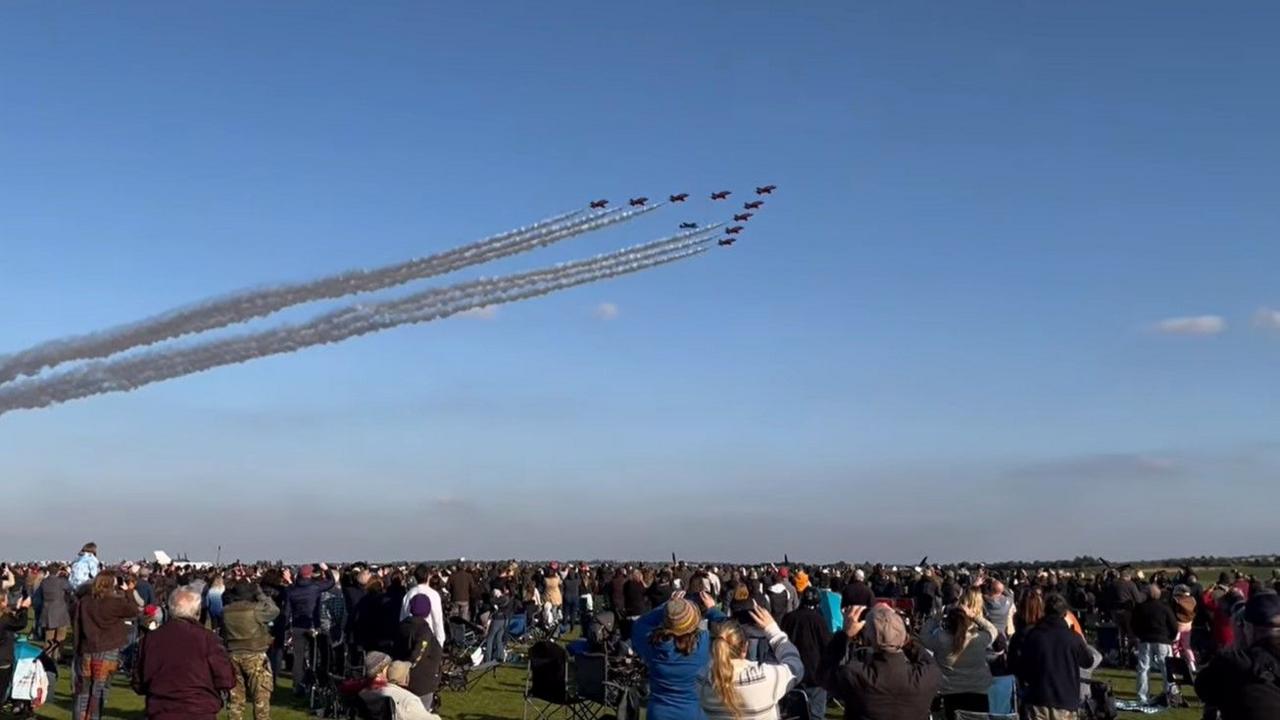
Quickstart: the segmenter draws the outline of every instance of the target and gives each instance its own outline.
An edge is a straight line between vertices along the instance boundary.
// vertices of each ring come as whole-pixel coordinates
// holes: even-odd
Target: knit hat
[[[697,630],[701,619],[701,615],[691,602],[683,598],[676,598],[668,602],[665,609],[664,628],[674,636],[682,636],[691,634]]]
[[[314,566],[309,564],[305,564],[300,567],[299,574],[300,578],[308,579],[313,577],[314,573]]]
[[[409,607],[409,612],[411,616],[424,618],[430,616],[431,612],[431,602],[429,597],[423,593],[415,596],[410,600]]]
[[[900,616],[889,606],[881,604],[877,604],[870,609],[865,631],[872,645],[879,650],[891,652],[896,652],[906,645],[908,638],[907,630]]]
[[[790,573],[788,567],[783,567],[778,569],[778,573],[777,573],[779,577],[784,579],[788,578]]]
[[[365,676],[369,678],[376,677],[391,664],[391,657],[384,653],[375,651],[367,653],[365,657],[364,668]]]

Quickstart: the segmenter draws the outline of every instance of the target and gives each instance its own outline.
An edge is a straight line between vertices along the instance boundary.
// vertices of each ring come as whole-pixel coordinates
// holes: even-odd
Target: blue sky
[[[1268,4],[1116,3],[752,3],[424,3],[10,3],[0,25],[0,352],[129,320],[218,293],[419,256],[579,206],[591,198],[780,185],[739,246],[682,264],[501,309],[493,319],[453,319],[44,410],[0,416],[0,475],[33,520],[0,530],[0,555],[62,557],[92,538],[112,557],[166,549],[256,557],[631,556],[863,558],[1129,556],[1273,550],[1280,411],[1274,378],[1280,333],[1254,314],[1280,305],[1278,229],[1280,8]],[[665,235],[681,220],[716,221],[724,210],[702,200],[485,269],[527,269]],[[304,318],[333,304],[291,310],[284,319]],[[617,318],[595,316],[602,302],[617,306]]]

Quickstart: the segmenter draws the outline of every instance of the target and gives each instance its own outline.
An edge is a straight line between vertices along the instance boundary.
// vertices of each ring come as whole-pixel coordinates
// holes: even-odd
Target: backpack
[[[1088,681],[1088,692],[1080,709],[1081,720],[1116,720],[1118,713],[1116,699],[1113,689],[1109,683],[1098,681]]]

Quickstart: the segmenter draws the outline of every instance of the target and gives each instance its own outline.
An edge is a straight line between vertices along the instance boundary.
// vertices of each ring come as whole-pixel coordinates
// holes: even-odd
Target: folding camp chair
[[[802,689],[796,687],[787,692],[778,703],[778,712],[780,720],[822,720],[822,718],[811,719],[809,698]]]
[[[590,708],[595,716],[611,713],[620,718],[627,716],[631,689],[610,679],[610,661],[608,655],[603,653],[585,653],[573,658],[573,673],[575,690],[578,698],[585,702],[598,707]]]
[[[569,677],[569,656],[565,649],[554,642],[540,641],[529,649],[529,668],[525,694],[523,720],[529,720],[531,710],[535,720],[548,720],[562,714],[573,720],[594,720],[599,716],[598,706],[579,696]]]

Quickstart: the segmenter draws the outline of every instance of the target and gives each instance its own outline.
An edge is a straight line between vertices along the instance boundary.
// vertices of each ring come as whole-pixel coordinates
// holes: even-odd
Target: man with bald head
[[[140,645],[132,683],[134,690],[146,698],[146,715],[149,720],[215,720],[222,708],[222,693],[233,689],[237,685],[229,657],[218,636],[200,625],[201,596],[188,588],[178,588],[169,597],[169,621],[145,637]]]

